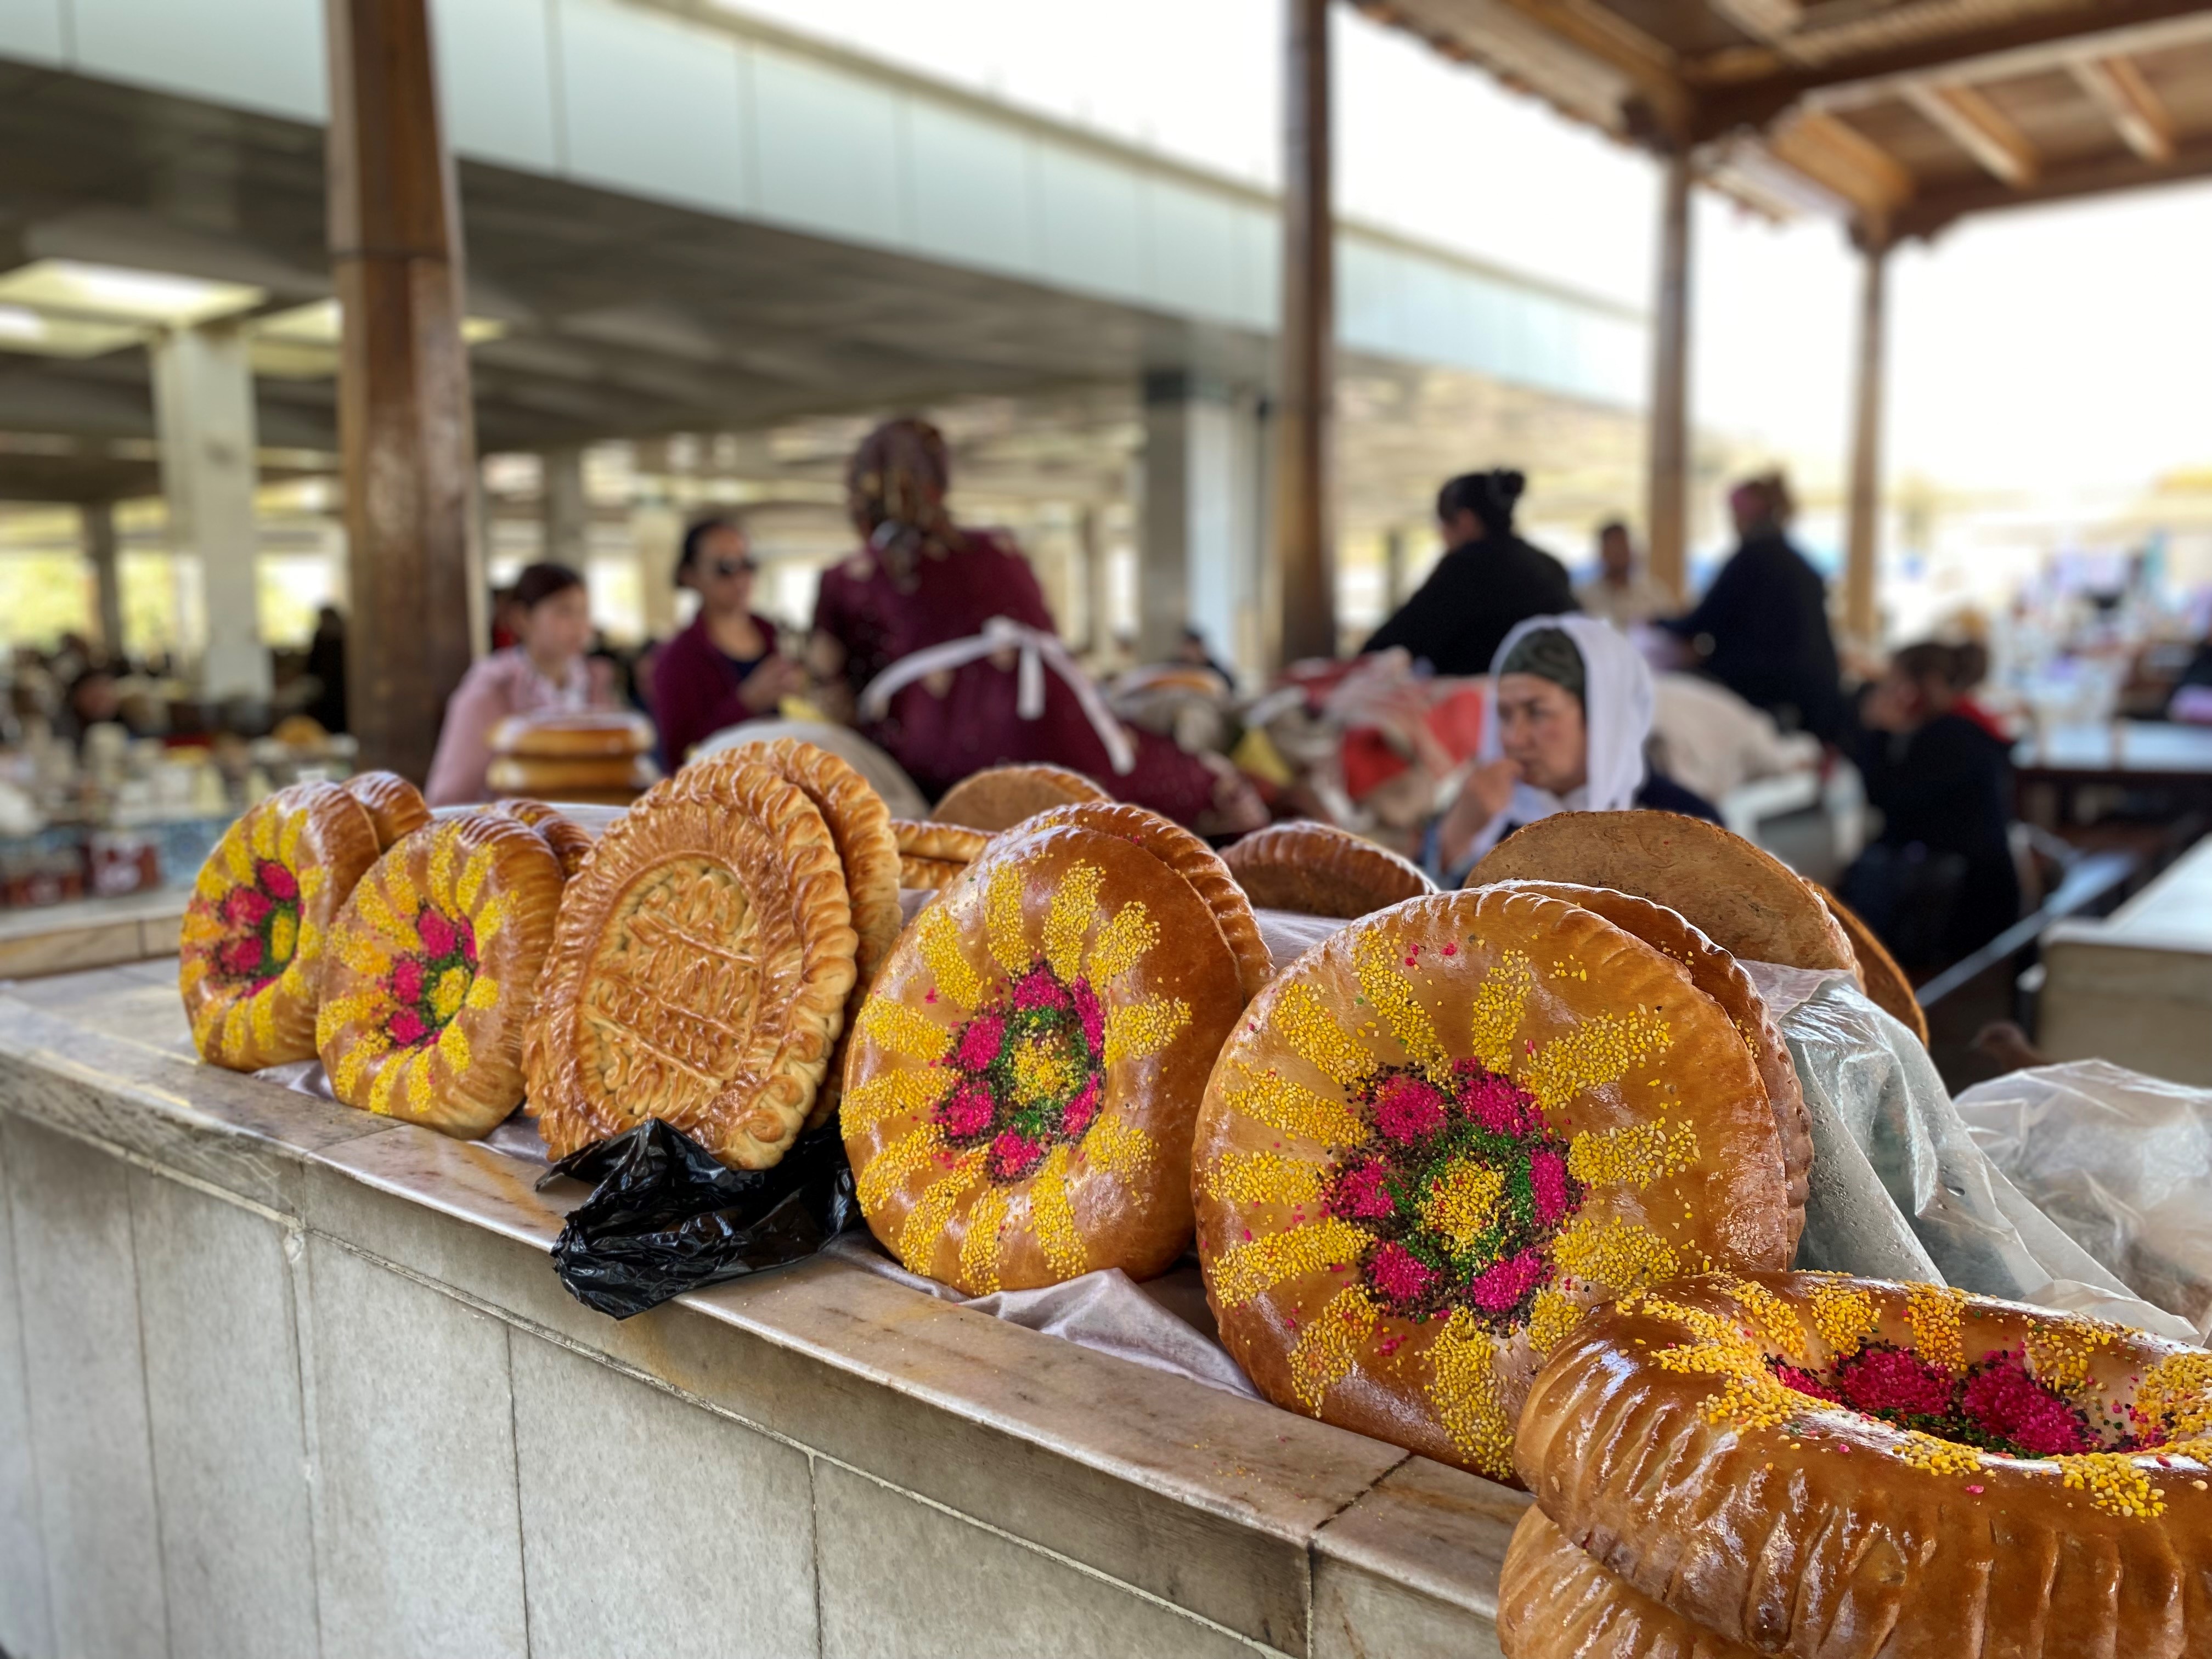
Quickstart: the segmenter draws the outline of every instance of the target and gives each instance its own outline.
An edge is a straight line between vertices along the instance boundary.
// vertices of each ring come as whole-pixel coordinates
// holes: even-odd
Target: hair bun
[[[1493,471],[1491,477],[1491,490],[1495,499],[1509,508],[1516,503],[1526,489],[1525,474],[1515,470],[1500,469]]]

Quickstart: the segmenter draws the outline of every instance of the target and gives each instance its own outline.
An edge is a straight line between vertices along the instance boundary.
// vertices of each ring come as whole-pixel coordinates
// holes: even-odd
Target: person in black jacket
[[[1531,617],[1578,611],[1568,573],[1559,562],[1513,533],[1514,507],[1526,485],[1519,471],[1497,470],[1454,477],[1439,492],[1437,512],[1449,549],[1418,591],[1374,632],[1363,648],[1369,653],[1402,646],[1415,660],[1427,660],[1441,676],[1474,676],[1486,673],[1499,644],[1516,624]]]
[[[1863,701],[1857,757],[1869,801],[1885,815],[1881,837],[1844,872],[1841,894],[1907,967],[1936,968],[1970,954],[2019,920],[2021,895],[2009,843],[2011,786],[2008,744],[1986,725],[1959,711],[1961,647],[1926,641],[1901,649]]]
[[[1830,742],[1842,742],[1847,721],[1837,652],[1828,623],[1825,583],[1785,533],[1795,507],[1781,473],[1745,481],[1731,493],[1730,506],[1741,543],[1692,613],[1665,625],[1690,642],[1707,675],[1774,717],[1784,731],[1803,730]]]

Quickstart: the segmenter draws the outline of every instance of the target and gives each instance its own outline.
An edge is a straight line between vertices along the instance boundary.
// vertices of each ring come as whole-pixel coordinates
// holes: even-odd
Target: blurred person
[[[712,517],[696,521],[685,532],[673,577],[675,586],[698,592],[701,605],[690,623],[653,653],[651,700],[664,765],[674,769],[699,741],[726,727],[777,713],[783,699],[805,687],[803,665],[780,652],[774,622],[750,610],[758,568],[741,526],[727,518]]]
[[[514,586],[493,588],[489,612],[490,649],[495,652],[512,649],[519,641],[518,624],[520,609],[516,599]]]
[[[2169,698],[2165,715],[2170,721],[2212,725],[2212,635],[2209,635],[2191,655]]]
[[[1436,512],[1448,550],[1417,591],[1369,637],[1362,651],[1367,654],[1401,646],[1417,661],[1426,660],[1438,675],[1468,677],[1486,672],[1500,643],[1516,625],[1531,616],[1562,614],[1578,609],[1568,573],[1559,561],[1519,538],[1513,529],[1515,507],[1526,485],[1519,471],[1494,470],[1454,477],[1439,490]]]
[[[1692,645],[1705,672],[1751,704],[1772,714],[1784,730],[1802,729],[1831,743],[1843,740],[1847,720],[1837,653],[1828,621],[1825,583],[1786,535],[1795,507],[1783,475],[1778,472],[1747,480],[1733,490],[1729,500],[1740,544],[1692,612],[1665,625]]]
[[[115,674],[104,665],[84,666],[68,684],[55,726],[55,735],[82,750],[88,733],[96,726],[122,722],[122,689]]]
[[[857,449],[848,471],[848,512],[865,545],[821,578],[811,651],[818,671],[851,692],[862,732],[890,754],[932,799],[974,772],[1000,763],[1040,761],[1091,775],[1113,793],[1208,833],[1255,828],[1267,816],[1249,783],[1221,757],[1188,754],[1159,734],[1127,729],[1112,715],[1090,679],[1062,645],[1031,567],[1005,534],[957,526],[945,508],[950,464],[944,436],[928,422],[907,418],[882,424]]]
[[[1626,524],[1615,520],[1602,526],[1598,533],[1599,570],[1595,576],[1576,586],[1575,595],[1583,612],[1600,617],[1623,629],[1671,614],[1676,607],[1673,593],[1650,576],[1636,555]]]
[[[1207,669],[1220,678],[1224,686],[1233,691],[1237,683],[1234,672],[1214,656],[1203,630],[1195,625],[1187,625],[1182,629],[1174,659],[1181,665]]]
[[[343,616],[334,605],[324,605],[319,611],[317,623],[306,654],[305,671],[319,683],[319,689],[306,710],[330,733],[349,731],[346,675],[346,633]]]
[[[1655,691],[1648,665],[1620,631],[1592,617],[1566,615],[1538,617],[1518,624],[1500,644],[1492,665],[1491,697],[1476,760],[1455,799],[1431,824],[1423,848],[1423,862],[1444,886],[1457,886],[1490,848],[1525,823],[1562,811],[1653,809],[1719,821],[1712,805],[1650,768],[1645,753],[1654,717]]]
[[[2020,919],[2021,889],[2009,842],[2011,785],[2008,742],[1958,710],[1956,682],[1972,664],[1961,664],[1960,647],[1925,641],[1900,649],[1862,701],[1856,757],[1869,800],[1885,817],[1881,834],[1844,873],[1838,891],[1907,968],[1937,968],[1972,953]]]
[[[511,589],[516,644],[483,658],[471,667],[448,702],[425,793],[433,806],[486,799],[490,732],[500,721],[512,715],[612,708],[614,702],[605,665],[586,659],[592,631],[588,594],[581,574],[561,564],[543,562],[524,568]]]

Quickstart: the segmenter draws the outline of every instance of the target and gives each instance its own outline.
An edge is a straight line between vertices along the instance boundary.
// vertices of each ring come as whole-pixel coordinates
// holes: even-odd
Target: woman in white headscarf
[[[1477,760],[1454,802],[1431,825],[1424,848],[1425,864],[1445,886],[1455,886],[1496,842],[1524,823],[1561,811],[1655,808],[1719,821],[1711,805],[1648,767],[1645,752],[1656,702],[1651,674],[1640,654],[1623,635],[1605,623],[1581,615],[1563,615],[1526,619],[1508,633],[1492,659],[1491,696]]]

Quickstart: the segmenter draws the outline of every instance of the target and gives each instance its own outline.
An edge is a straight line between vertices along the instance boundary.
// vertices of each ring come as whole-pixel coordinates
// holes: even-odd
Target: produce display
[[[1346,830],[1318,823],[1289,823],[1273,825],[1244,836],[1224,853],[1224,863],[1257,908],[1353,920],[1408,899],[1436,891],[1435,884],[1413,863]]]
[[[2097,1653],[2170,1659],[2205,1651],[2212,1635],[2212,1355],[2123,1327],[1939,1288],[1820,1273],[1716,1273],[1629,1293],[1568,1335],[1530,1387],[1514,1455],[1518,1472],[1559,1535],[1532,1522],[1516,1534],[1501,1598],[1500,1638],[1510,1659],[1572,1653],[1680,1651],[1659,1646],[1565,1644],[1568,1620],[1656,1633],[1662,1613],[1720,1641],[1708,1651],[1820,1656]],[[1559,1545],[1587,1553],[1563,1573]]]
[[[1261,994],[1219,1054],[1200,1113],[1194,1159],[1200,1257],[1224,1342],[1257,1388],[1273,1401],[1503,1480],[1512,1480],[1513,1427],[1531,1376],[1593,1302],[1710,1267],[1779,1267],[1788,1263],[1793,1231],[1775,1112],[1742,1032],[1683,965],[1589,909],[1534,894],[1493,890],[1415,899],[1349,926],[1295,962]]]
[[[1206,845],[1164,818],[1126,806],[1077,806],[1042,815],[998,837],[906,931],[864,1006],[848,1061],[841,1122],[862,1207],[873,1234],[907,1266],[973,1294],[1045,1285],[1110,1266],[1140,1279],[1163,1272],[1188,1245],[1192,1224],[1189,1159],[1193,1117],[1213,1056],[1245,1006],[1246,966],[1231,940],[1265,957],[1249,907]]]
[[[380,851],[386,849],[430,820],[431,811],[420,791],[410,781],[391,771],[374,770],[354,775],[343,781],[342,787],[366,808],[375,830]]]
[[[954,785],[938,803],[932,815],[934,821],[994,834],[1053,806],[1079,802],[1111,800],[1109,793],[1090,778],[1064,768],[1042,764],[1024,763],[1000,766],[980,771]]]
[[[336,1097],[349,1105],[419,1122],[464,1139],[487,1134],[522,1102],[522,1025],[531,1012],[562,896],[562,866],[544,837],[521,821],[486,812],[431,822],[387,849],[359,882],[331,926],[316,1026],[317,1048]]]
[[[199,872],[181,927],[179,986],[196,1046],[209,1062],[241,1072],[316,1057],[315,1020],[325,937],[334,917],[357,881],[379,856],[378,834],[368,811],[342,787],[321,782],[291,785],[252,806],[226,831]]]
[[[843,1023],[859,948],[844,872],[830,825],[805,792],[769,769],[727,753],[706,758],[658,785],[606,830],[566,891],[524,1050],[529,1109],[556,1158],[659,1116],[698,1139],[727,1164],[760,1169],[781,1158],[813,1107]]]

